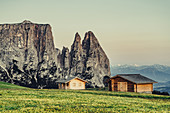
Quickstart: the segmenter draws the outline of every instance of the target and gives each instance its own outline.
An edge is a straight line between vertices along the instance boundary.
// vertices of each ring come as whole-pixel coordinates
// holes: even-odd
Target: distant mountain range
[[[154,90],[162,91],[165,92],[169,92],[170,94],[170,66],[157,64],[153,64],[155,65],[111,65],[111,72],[112,76],[114,76],[118,74],[141,74],[154,80],[158,82],[157,84],[154,84]]]
[[[154,84],[154,90],[160,91],[163,92],[168,92],[170,95],[170,80],[167,82],[160,82],[156,84]]]
[[[155,64],[153,65],[140,65],[142,66],[136,65],[111,65],[111,72],[112,76],[116,75],[117,74],[141,74],[155,80],[159,82],[165,82],[170,81],[170,66]]]

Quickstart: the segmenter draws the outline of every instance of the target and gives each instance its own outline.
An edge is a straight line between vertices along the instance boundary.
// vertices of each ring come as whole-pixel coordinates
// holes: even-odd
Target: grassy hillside
[[[68,90],[48,89],[44,89],[40,90],[36,89],[31,89],[27,88],[25,89],[18,86],[19,87],[14,87],[14,85],[11,85],[14,88],[1,88],[0,91],[0,112],[14,112],[12,113],[21,112],[62,112],[60,113],[67,112],[92,112],[90,113],[97,112],[170,112],[170,96],[164,96],[145,94],[132,93],[114,92],[104,91],[82,90]],[[3,86],[4,83],[0,82],[0,87]],[[9,84],[6,86],[11,86]]]
[[[26,89],[28,88],[24,87],[13,84],[0,81],[0,90],[5,89]]]

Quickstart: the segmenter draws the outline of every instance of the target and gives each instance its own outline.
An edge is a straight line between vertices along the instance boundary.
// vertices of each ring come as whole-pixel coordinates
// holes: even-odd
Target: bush
[[[169,93],[167,92],[163,92],[160,94],[169,96]]]
[[[169,96],[169,93],[167,92],[162,92],[154,90],[152,93],[153,94],[161,95],[165,95]]]

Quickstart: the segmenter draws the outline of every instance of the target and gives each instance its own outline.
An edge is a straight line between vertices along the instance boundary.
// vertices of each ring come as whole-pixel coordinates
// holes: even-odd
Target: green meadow
[[[165,112],[170,112],[170,96],[164,96],[148,94],[144,94],[124,92],[114,92],[95,90],[70,90],[48,89],[32,89],[19,86],[7,83],[1,82],[0,83],[0,112],[5,113],[18,113],[23,112],[27,113],[56,112],[66,113],[87,112],[93,113],[96,112],[102,113],[102,112],[106,113],[119,112],[130,112],[128,113],[137,112],[154,112],[152,113],[158,112],[156,113]]]

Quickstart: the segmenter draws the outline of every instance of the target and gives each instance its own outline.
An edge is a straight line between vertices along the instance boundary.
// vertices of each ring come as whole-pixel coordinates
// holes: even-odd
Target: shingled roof
[[[111,78],[119,77],[123,78],[127,80],[137,84],[144,83],[157,83],[157,82],[151,79],[139,74],[119,74]]]
[[[77,78],[78,79],[85,82],[88,82],[78,77],[70,77],[66,79],[64,79],[64,78],[57,81],[55,82],[60,83],[67,83],[73,79]]]

